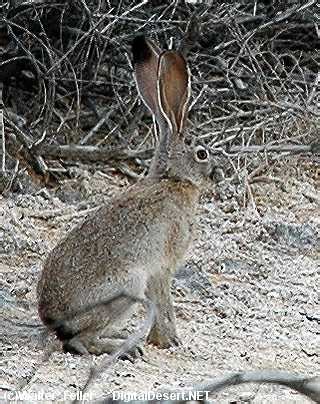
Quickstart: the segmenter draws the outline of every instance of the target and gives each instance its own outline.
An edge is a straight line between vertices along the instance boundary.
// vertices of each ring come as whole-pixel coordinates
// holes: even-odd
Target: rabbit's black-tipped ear
[[[166,51],[161,54],[159,61],[158,78],[158,92],[161,111],[166,117],[171,127],[172,134],[175,135],[183,136],[183,129],[188,110],[188,103],[190,96],[190,74],[185,60],[181,54],[175,51]]]
[[[133,63],[137,87],[141,98],[150,111],[158,118],[160,113],[159,109],[157,89],[157,77],[159,58],[161,51],[154,43],[142,36],[137,36],[132,43]]]

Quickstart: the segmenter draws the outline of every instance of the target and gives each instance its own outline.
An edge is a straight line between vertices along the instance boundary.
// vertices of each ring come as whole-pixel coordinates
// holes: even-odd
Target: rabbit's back
[[[124,285],[137,279],[147,282],[148,278],[158,271],[170,268],[174,269],[189,245],[195,204],[194,199],[198,197],[198,192],[191,184],[165,180],[158,182],[146,179],[119,196],[112,199],[109,204],[102,206],[71,231],[50,253],[44,265],[38,288],[39,312],[43,320],[47,317],[54,317],[58,314],[73,309],[86,302],[90,303],[99,295],[103,295],[108,286],[114,292],[115,285]]]

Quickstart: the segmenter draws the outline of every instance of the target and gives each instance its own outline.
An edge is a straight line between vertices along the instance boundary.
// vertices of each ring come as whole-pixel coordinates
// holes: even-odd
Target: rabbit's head
[[[179,52],[171,50],[162,51],[151,41],[139,35],[133,42],[132,51],[136,83],[141,98],[153,115],[160,133],[160,141],[155,153],[150,172],[150,176],[168,177],[184,181],[189,181],[199,186],[203,180],[211,176],[213,165],[209,150],[203,145],[197,143],[197,139],[187,136],[185,129],[185,123],[187,118],[190,95],[190,72],[183,56]]]

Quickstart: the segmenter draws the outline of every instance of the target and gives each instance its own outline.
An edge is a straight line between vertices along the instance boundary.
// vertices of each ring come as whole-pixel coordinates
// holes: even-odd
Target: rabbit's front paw
[[[159,332],[159,330],[153,329],[150,333],[147,339],[147,342],[156,346],[160,348],[164,349],[172,347],[176,347],[180,345],[181,343],[180,339],[179,338],[176,334],[175,332]]]
[[[133,348],[129,351],[120,355],[119,358],[121,360],[127,360],[131,362],[132,364],[138,358],[142,357],[144,353],[143,354],[143,350],[140,346],[136,346],[138,347]]]

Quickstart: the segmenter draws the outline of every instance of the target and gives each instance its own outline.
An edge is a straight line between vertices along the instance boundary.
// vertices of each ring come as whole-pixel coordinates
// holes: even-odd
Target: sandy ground
[[[280,163],[251,186],[252,201],[244,207],[243,187],[229,184],[217,192],[209,191],[203,197],[199,208],[197,237],[184,266],[178,272],[172,288],[174,294],[178,329],[182,345],[174,349],[161,351],[151,346],[145,347],[143,357],[133,362],[119,361],[100,375],[88,390],[89,398],[96,399],[114,392],[133,392],[188,387],[234,371],[264,369],[279,369],[307,375],[320,375],[320,307],[319,303],[320,269],[320,197],[319,166],[307,164],[304,160],[294,158],[289,161]],[[85,215],[87,211],[127,185],[126,181],[114,175],[97,172],[93,175],[82,169],[77,179],[68,180],[58,189],[48,191],[26,185],[24,192],[13,193],[0,200],[0,273],[1,361],[0,392],[3,402],[18,390],[28,393],[26,402],[35,402],[33,393],[55,401],[73,398],[76,391],[83,386],[92,362],[99,363],[106,360],[106,355],[92,359],[63,354],[59,348],[46,360],[44,346],[38,329],[23,327],[24,323],[38,324],[35,290],[44,257],[63,234]],[[212,396],[213,403],[306,403],[311,402],[299,394],[278,386],[241,385]]]

